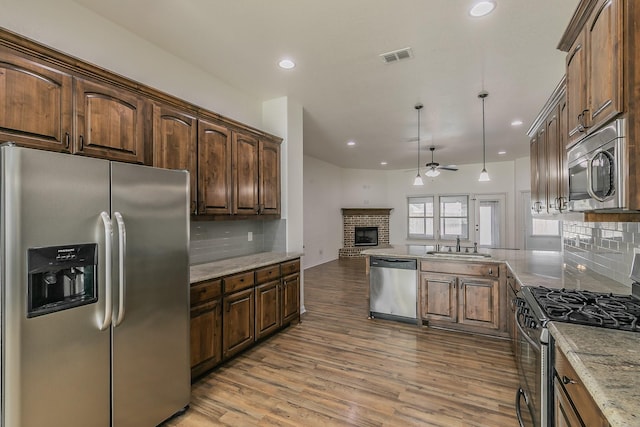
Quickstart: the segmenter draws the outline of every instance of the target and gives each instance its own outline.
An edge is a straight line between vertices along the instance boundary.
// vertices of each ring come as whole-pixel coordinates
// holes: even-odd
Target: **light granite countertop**
[[[260,253],[195,265],[190,266],[190,282],[193,283],[224,276],[261,267],[294,259],[299,258],[304,254],[297,252],[263,252]]]
[[[640,427],[640,333],[622,331],[557,322],[549,322],[549,330],[555,339],[556,345],[563,351],[612,427]],[[580,289],[621,294],[630,294],[632,289],[607,277],[580,266],[565,262],[562,252],[507,250],[482,250],[492,256],[488,258],[472,259],[462,258],[461,262],[505,262],[510,268],[521,285],[542,286],[553,288]],[[397,246],[363,251],[366,255],[381,256],[389,256],[429,260],[440,259],[425,253],[431,247],[419,246]]]
[[[555,339],[555,343],[563,352],[609,422],[614,427],[640,427],[640,413],[639,409],[640,395],[640,334],[635,332],[619,331],[602,328],[556,322],[549,322],[548,327]]]
[[[387,256],[428,260],[449,260],[456,259],[462,262],[502,262],[506,263],[522,285],[539,286],[554,288],[580,289],[621,294],[630,294],[630,288],[612,279],[585,268],[565,262],[562,252],[546,251],[534,251],[499,249],[480,249],[480,253],[492,255],[490,257],[472,258],[453,255],[449,258],[446,254],[440,255],[430,255],[426,253],[431,246],[403,245],[401,246],[390,246],[386,248],[363,250],[363,254],[374,256]]]

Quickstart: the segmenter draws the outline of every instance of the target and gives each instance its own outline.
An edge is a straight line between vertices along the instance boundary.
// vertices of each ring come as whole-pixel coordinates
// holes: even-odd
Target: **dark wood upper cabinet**
[[[567,56],[566,68],[567,100],[568,128],[568,145],[582,138],[586,130],[585,115],[588,109],[587,105],[586,56],[585,33],[581,32],[571,48],[570,52]]]
[[[546,145],[547,167],[547,209],[549,213],[560,213],[560,177],[562,172],[560,168],[562,167],[560,155],[560,150],[567,150],[563,147],[560,147],[559,132],[559,106],[550,112],[546,120]]]
[[[240,215],[280,215],[280,143],[261,139],[251,135],[235,132],[233,145],[234,149],[234,206],[233,213]]]
[[[226,219],[259,215],[279,216],[281,203],[280,174],[280,138],[250,127],[99,67],[77,59],[6,30],[0,28],[0,142],[13,141],[24,146],[171,169],[186,170],[190,173],[191,213],[205,219]]]
[[[190,174],[190,190],[191,200],[190,209],[191,213],[196,213],[197,189],[197,160],[196,156],[197,144],[197,120],[193,116],[174,108],[162,105],[154,105],[153,110],[153,166],[168,169],[187,170]]]
[[[231,131],[224,126],[200,119],[198,125],[198,213],[211,215],[231,213],[231,187],[232,177],[231,170],[232,160]]]
[[[68,151],[72,132],[72,79],[70,75],[15,54],[6,48],[0,46],[0,108],[0,140],[17,142],[23,145],[57,151]]]
[[[606,123],[622,111],[623,91],[622,78],[623,66],[622,43],[622,0],[601,0],[591,15],[590,21],[586,29],[588,48],[590,54],[588,64],[588,90],[590,127],[597,127]]]
[[[623,97],[624,92],[623,75],[624,64],[623,45],[623,9],[621,0],[584,0],[577,10],[585,14],[574,18],[561,42],[560,48],[566,47],[569,34],[575,37],[569,49],[566,62],[567,90],[568,138],[567,144],[571,145],[592,131],[607,123],[624,110]]]
[[[147,101],[141,96],[123,89],[78,78],[75,80],[75,100],[76,132],[73,152],[106,159],[138,163],[144,163],[145,159],[145,127],[150,128],[147,123]]]
[[[260,198],[260,214],[269,214],[280,215],[280,198],[281,194],[280,187],[280,144],[273,142],[260,140],[260,184],[259,190]]]
[[[568,195],[567,136],[568,131],[567,116],[568,97],[566,87],[566,80],[562,79],[549,99],[528,133],[532,137],[530,145],[531,187],[532,215],[553,215],[566,212],[568,205]]]
[[[259,160],[260,144],[259,139],[251,135],[235,132],[233,138],[233,181],[234,185],[233,192],[233,213],[241,215],[251,215],[258,214],[260,209],[259,186]]]

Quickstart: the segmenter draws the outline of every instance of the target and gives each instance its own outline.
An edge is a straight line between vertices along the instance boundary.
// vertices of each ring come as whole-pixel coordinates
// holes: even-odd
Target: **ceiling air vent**
[[[413,57],[411,48],[405,48],[385,53],[379,55],[385,63],[391,63],[406,59]]]

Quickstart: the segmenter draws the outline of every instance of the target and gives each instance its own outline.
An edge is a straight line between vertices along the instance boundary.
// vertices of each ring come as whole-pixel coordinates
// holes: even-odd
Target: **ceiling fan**
[[[441,170],[457,171],[459,169],[454,165],[450,165],[442,166],[438,163],[434,161],[434,157],[435,146],[428,147],[431,152],[432,158],[431,162],[426,164],[427,170],[425,174],[430,177],[435,177],[439,175]]]

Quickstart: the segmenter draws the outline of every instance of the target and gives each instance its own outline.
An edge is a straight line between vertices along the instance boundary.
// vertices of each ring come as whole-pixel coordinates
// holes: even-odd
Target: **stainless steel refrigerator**
[[[189,193],[187,173],[4,145],[0,149],[0,207],[1,345],[2,427],[81,426],[154,426],[186,407],[190,400],[188,283]]]

